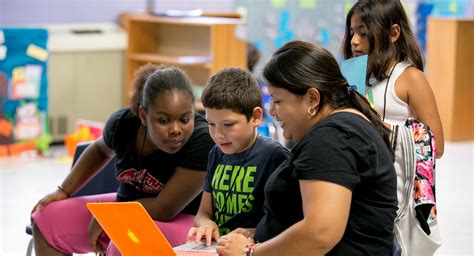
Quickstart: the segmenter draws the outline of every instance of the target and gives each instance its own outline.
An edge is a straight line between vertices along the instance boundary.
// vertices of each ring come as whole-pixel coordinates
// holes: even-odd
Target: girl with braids
[[[187,231],[192,227],[194,216],[198,208],[206,171],[208,154],[213,145],[205,118],[194,112],[194,98],[190,82],[184,73],[179,69],[148,64],[136,70],[130,107],[113,113],[106,124],[103,135],[87,148],[57,190],[47,195],[34,207],[32,215],[34,240],[36,255],[62,255],[74,253],[102,252],[107,251],[107,255],[120,255],[118,251],[86,208],[88,202],[137,201],[143,205],[173,246],[186,242]],[[116,157],[116,177],[120,184],[117,193],[75,198],[68,198],[77,191],[114,156]]]
[[[229,234],[222,237],[218,242],[217,252],[223,255],[324,255],[390,255],[393,242],[393,227],[397,208],[396,179],[389,143],[390,130],[385,127],[377,113],[370,106],[366,99],[355,90],[355,86],[349,85],[341,73],[336,59],[326,50],[315,44],[293,40],[276,51],[265,67],[263,73],[268,82],[272,103],[271,113],[281,124],[285,138],[296,142],[289,159],[280,165],[269,178],[265,187],[265,215],[256,227],[254,242],[238,234]]]

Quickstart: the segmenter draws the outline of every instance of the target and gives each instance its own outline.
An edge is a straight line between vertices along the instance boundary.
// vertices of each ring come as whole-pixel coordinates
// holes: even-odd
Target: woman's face
[[[283,135],[286,139],[297,142],[302,139],[305,134],[311,126],[311,125],[308,119],[308,113],[309,103],[306,97],[296,95],[285,89],[276,87],[269,84],[267,88],[272,99],[272,106],[271,104],[270,114],[275,117],[280,124],[283,130]]]
[[[351,18],[351,24],[350,28],[351,38],[351,42],[352,56],[355,57],[366,54],[369,54],[370,50],[370,44],[368,38],[368,30],[367,28],[362,22],[359,15],[354,14]]]
[[[191,96],[185,91],[172,90],[159,94],[155,99],[154,104],[150,104],[149,109],[144,113],[147,125],[148,137],[157,148],[167,153],[172,154],[180,150],[186,143],[192,135],[194,127],[194,105]]]

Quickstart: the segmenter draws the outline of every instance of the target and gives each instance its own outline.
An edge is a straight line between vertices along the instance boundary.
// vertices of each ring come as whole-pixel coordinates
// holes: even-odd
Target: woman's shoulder
[[[112,149],[116,142],[121,141],[125,138],[130,138],[130,136],[124,136],[125,133],[129,134],[132,131],[136,131],[140,124],[139,119],[131,110],[127,108],[123,108],[111,114],[104,128],[103,137],[106,142]]]
[[[114,130],[117,129],[117,125],[127,124],[131,122],[135,124],[138,119],[138,118],[131,110],[127,108],[123,108],[112,113],[107,121],[106,128],[108,127]]]
[[[352,112],[345,111],[341,111],[333,114],[323,120],[319,123],[314,126],[309,133],[304,139],[308,142],[317,144],[322,141],[329,141],[329,143],[337,137],[344,138],[347,142],[355,140],[353,139],[367,138],[368,134],[372,135],[372,133],[376,131],[372,124],[364,117],[356,113]],[[315,136],[319,142],[315,142]]]

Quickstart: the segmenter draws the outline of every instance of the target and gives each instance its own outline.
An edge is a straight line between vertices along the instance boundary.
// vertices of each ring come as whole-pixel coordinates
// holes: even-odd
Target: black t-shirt
[[[204,191],[211,193],[213,209],[214,220],[219,226],[221,236],[239,227],[248,228],[255,228],[257,224],[263,215],[264,187],[266,181],[270,175],[280,164],[280,163],[288,158],[289,154],[288,150],[278,143],[267,137],[259,136],[253,146],[249,149],[243,152],[234,154],[224,154],[216,144],[209,154],[209,162]]]
[[[265,215],[257,226],[255,237],[257,241],[262,242],[274,237],[289,227],[303,219],[302,201],[299,184],[299,180],[321,180],[335,183],[344,186],[352,191],[352,199],[349,217],[345,232],[341,240],[327,255],[390,255],[392,247],[394,221],[397,209],[396,176],[390,154],[382,139],[373,126],[360,116],[351,113],[341,112],[332,115],[314,126],[292,150],[292,156],[280,166],[269,178],[265,187]]]
[[[192,135],[185,145],[177,152],[173,154],[169,154],[162,151],[158,150],[140,160],[138,152],[134,152],[134,146],[137,138],[138,130],[141,124],[140,119],[128,109],[123,109],[112,114],[106,124],[103,134],[104,140],[108,146],[114,150],[116,157],[116,177],[119,182],[119,187],[117,193],[117,201],[131,201],[146,197],[155,197],[164,187],[178,166],[189,169],[199,171],[205,171],[207,167],[207,163],[208,153],[214,144],[208,132],[208,128],[206,120],[201,115],[196,114],[194,118],[194,130]],[[200,196],[198,196],[181,212],[191,214],[196,214],[200,201]]]

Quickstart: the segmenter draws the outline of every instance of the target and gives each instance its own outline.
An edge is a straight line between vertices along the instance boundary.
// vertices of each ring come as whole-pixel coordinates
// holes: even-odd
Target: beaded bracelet
[[[254,256],[254,252],[255,248],[260,244],[258,243],[256,244],[250,244],[246,245],[246,246],[243,252],[242,256]]]
[[[58,185],[57,188],[64,193],[65,193],[68,198],[70,197],[70,194],[67,192],[65,190],[61,185]]]

